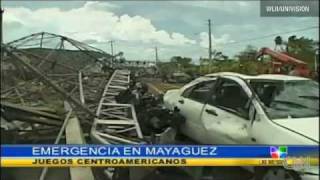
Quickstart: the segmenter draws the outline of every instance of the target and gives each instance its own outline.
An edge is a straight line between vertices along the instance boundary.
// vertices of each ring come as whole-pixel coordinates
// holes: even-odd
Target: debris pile
[[[103,87],[111,72],[102,73],[101,68],[104,63],[101,59],[107,60],[110,56],[101,50],[94,48],[82,43],[63,36],[47,33],[37,33],[11,42],[2,47],[4,51],[4,57],[1,61],[1,132],[14,134],[15,139],[11,138],[10,143],[23,143],[52,142],[59,130],[67,113],[65,109],[65,102],[70,103],[75,114],[84,126],[84,133],[88,133],[102,92]]]
[[[82,144],[87,143],[120,144],[173,143],[177,125],[185,119],[177,114],[164,110],[161,105],[161,96],[157,97],[150,93],[147,84],[142,83],[137,80],[137,73],[122,69],[117,65],[112,65],[112,57],[100,50],[63,36],[47,33],[37,33],[9,43],[2,47],[5,53],[1,63],[1,137],[2,143],[13,144],[31,143],[52,144],[65,143]],[[44,179],[49,169],[45,168],[41,171],[40,179]],[[110,169],[106,174],[116,175],[117,169]],[[71,176],[76,171],[73,167],[70,172]],[[137,72],[136,65],[133,69]],[[114,71],[114,67],[120,68]],[[131,65],[127,63],[124,67]]]

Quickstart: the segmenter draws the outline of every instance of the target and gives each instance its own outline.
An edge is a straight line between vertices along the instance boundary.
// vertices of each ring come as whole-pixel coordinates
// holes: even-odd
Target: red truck
[[[272,59],[271,64],[272,68],[272,72],[270,73],[277,74],[287,74],[291,71],[292,72],[293,71],[295,75],[305,77],[310,77],[311,72],[307,64],[307,63],[304,62],[300,60],[290,56],[284,53],[275,51],[265,47],[260,50],[257,55],[257,58],[264,56],[262,55],[267,55],[271,56]],[[285,70],[284,71],[285,68],[290,68]]]

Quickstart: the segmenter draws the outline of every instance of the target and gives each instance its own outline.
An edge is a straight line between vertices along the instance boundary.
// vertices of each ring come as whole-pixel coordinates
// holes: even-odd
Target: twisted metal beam
[[[111,77],[105,88],[96,113],[96,117],[94,120],[91,131],[91,136],[94,141],[104,144],[140,144],[144,143],[142,139],[143,135],[139,124],[137,120],[135,109],[133,105],[129,104],[118,104],[114,98],[121,92],[129,88],[130,78],[130,72],[125,70],[116,70]]]

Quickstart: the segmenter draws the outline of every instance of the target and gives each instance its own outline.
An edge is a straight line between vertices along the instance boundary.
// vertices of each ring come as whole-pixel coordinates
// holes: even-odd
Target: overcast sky
[[[2,1],[2,5],[5,10],[4,19],[4,41],[8,42],[33,33],[44,31],[64,35],[110,52],[110,46],[107,42],[111,40],[115,41],[115,51],[123,51],[127,59],[140,59],[145,60],[154,59],[154,46],[158,47],[160,59],[166,60],[175,55],[191,57],[196,61],[200,57],[208,57],[208,19],[212,19],[213,48],[221,51],[231,57],[236,54],[250,44],[258,48],[263,47],[274,47],[273,37],[249,41],[243,40],[274,34],[294,31],[310,27],[318,26],[319,19],[314,17],[281,17],[272,18],[260,17],[260,1],[134,1],[97,1],[93,2],[79,1]],[[319,28],[293,33],[281,34],[284,39],[291,35],[303,36],[317,40]]]

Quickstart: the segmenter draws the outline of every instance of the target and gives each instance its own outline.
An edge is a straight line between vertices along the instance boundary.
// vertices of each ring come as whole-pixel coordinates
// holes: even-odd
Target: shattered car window
[[[202,102],[202,103],[206,101],[211,90],[215,83],[215,81],[206,81],[202,83],[200,83],[186,90],[183,94],[184,97],[200,102]]]
[[[299,80],[295,81],[277,81],[259,82],[255,81],[250,83],[256,93],[265,106],[266,112],[271,119],[289,118],[293,118],[314,117],[319,116],[319,85],[317,82],[310,80]]]

